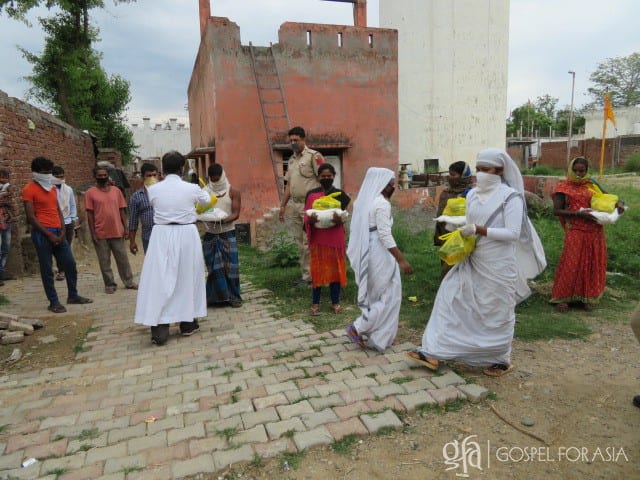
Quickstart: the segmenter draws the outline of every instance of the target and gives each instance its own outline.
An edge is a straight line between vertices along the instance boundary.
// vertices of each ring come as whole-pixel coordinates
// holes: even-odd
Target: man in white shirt
[[[135,323],[150,326],[152,344],[163,345],[168,339],[170,323],[180,323],[180,333],[187,337],[200,329],[196,318],[207,316],[204,262],[198,231],[195,224],[196,220],[195,204],[205,206],[210,204],[212,200],[211,196],[197,185],[185,182],[180,178],[185,164],[185,159],[179,152],[171,151],[163,156],[162,161],[164,180],[148,188],[149,201],[154,209],[154,224],[141,274],[135,314]]]

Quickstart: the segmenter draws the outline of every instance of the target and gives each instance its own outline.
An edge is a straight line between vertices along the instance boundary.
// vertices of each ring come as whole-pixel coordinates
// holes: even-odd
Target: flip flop
[[[427,357],[421,352],[416,350],[416,351],[405,352],[405,355],[412,360],[421,364],[431,370],[434,371],[438,370],[439,366],[439,363],[435,364],[429,361],[428,357]]]
[[[500,377],[505,375],[513,370],[514,368],[513,364],[509,365],[501,364],[495,364],[488,368],[483,370],[483,373],[488,376],[495,377]]]
[[[363,341],[362,336],[357,334],[357,331],[352,323],[345,327],[345,331],[350,340],[354,343],[360,346],[361,348],[365,348],[364,339]]]

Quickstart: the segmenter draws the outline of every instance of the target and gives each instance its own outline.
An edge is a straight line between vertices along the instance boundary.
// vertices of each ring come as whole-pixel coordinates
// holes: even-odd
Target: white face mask
[[[51,183],[54,185],[59,186],[63,184],[65,180],[55,177],[52,176]]]
[[[53,176],[51,173],[45,174],[34,172],[32,174],[34,180],[43,187],[46,191],[50,191],[53,187],[53,181],[52,183]]]
[[[476,177],[476,184],[479,191],[486,191],[494,189],[502,183],[502,178],[500,175],[492,174],[484,172],[477,172]]]

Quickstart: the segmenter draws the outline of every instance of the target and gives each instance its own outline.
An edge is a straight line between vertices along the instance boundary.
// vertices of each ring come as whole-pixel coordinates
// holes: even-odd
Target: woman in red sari
[[[576,157],[570,163],[566,180],[559,183],[553,193],[554,214],[559,217],[565,231],[564,247],[557,268],[550,302],[556,305],[557,312],[567,312],[571,303],[580,303],[586,311],[592,310],[593,305],[597,304],[605,289],[607,261],[607,250],[604,229],[589,212],[590,206],[593,190],[589,188],[590,184],[598,185],[596,181],[588,177],[588,161],[583,157]],[[616,205],[620,214],[623,212],[623,203],[619,201]]]
[[[313,287],[312,292],[312,306],[310,312],[312,316],[320,315],[320,308],[321,286],[329,284],[333,313],[337,314],[341,312],[340,299],[340,286],[346,286],[346,233],[340,216],[334,212],[333,220],[334,226],[329,228],[316,228],[317,218],[316,214],[304,217],[304,224],[307,234],[310,253],[310,267]],[[311,209],[314,200],[332,193],[341,192],[337,199],[341,202],[341,210],[346,210],[350,202],[349,196],[341,190],[334,188],[335,169],[331,164],[325,163],[318,168],[318,176],[321,187],[310,190],[307,194],[305,202],[305,211]]]

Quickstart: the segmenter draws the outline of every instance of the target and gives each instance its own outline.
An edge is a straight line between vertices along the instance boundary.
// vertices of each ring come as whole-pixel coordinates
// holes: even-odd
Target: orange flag
[[[616,122],[611,102],[608,93],[604,93],[604,111],[605,121],[609,120],[613,123],[614,127],[616,126]]]

